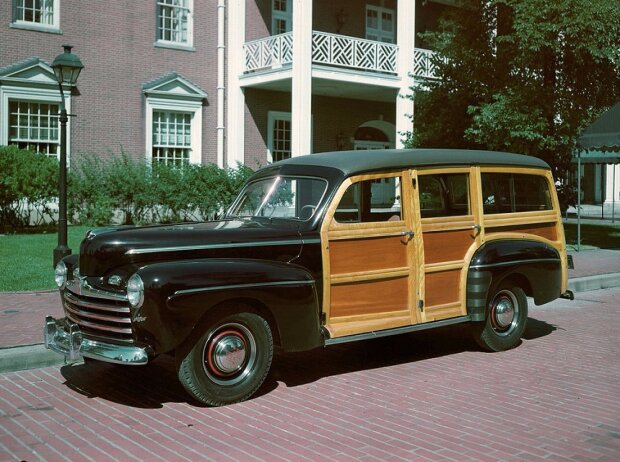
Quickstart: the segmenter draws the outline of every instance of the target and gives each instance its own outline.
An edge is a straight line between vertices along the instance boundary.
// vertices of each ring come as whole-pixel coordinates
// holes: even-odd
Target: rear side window
[[[438,174],[434,175],[418,175],[420,208],[422,218],[435,217],[469,215],[470,211],[469,203],[469,183],[467,174]]]
[[[551,198],[548,183],[545,177],[535,175],[500,173],[482,173],[483,211],[487,214],[507,213],[531,211],[552,210]]]

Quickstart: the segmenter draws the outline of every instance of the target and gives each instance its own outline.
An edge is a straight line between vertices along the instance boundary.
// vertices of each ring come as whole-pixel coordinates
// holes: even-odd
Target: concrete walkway
[[[0,324],[2,328],[0,339],[0,372],[22,370],[63,363],[64,359],[59,355],[44,348],[42,342],[43,321],[46,315],[57,317],[64,317],[58,291],[39,292],[0,293]],[[620,287],[620,250],[592,249],[579,252],[568,252],[574,257],[575,269],[569,271],[569,288],[575,292],[581,292],[612,287]]]

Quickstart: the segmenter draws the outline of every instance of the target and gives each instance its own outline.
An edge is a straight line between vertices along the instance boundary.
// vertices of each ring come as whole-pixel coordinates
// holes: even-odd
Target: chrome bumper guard
[[[85,357],[107,362],[128,365],[143,365],[148,363],[148,354],[145,348],[134,346],[128,346],[118,345],[91,340],[83,337],[78,325],[74,323],[69,323],[69,332],[67,333],[62,326],[64,319],[55,319],[51,316],[47,316],[45,320],[44,331],[44,344],[46,348],[64,355],[68,362],[75,362]]]

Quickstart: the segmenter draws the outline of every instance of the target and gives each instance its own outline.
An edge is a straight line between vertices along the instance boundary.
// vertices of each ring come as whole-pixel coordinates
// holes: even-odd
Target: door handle
[[[402,244],[406,244],[413,239],[414,235],[414,232],[410,230],[406,231],[401,232],[401,236],[405,236],[405,240],[401,239]]]
[[[478,224],[472,225],[470,229],[474,230],[474,233],[472,237],[476,237],[480,234],[481,228],[482,227]]]

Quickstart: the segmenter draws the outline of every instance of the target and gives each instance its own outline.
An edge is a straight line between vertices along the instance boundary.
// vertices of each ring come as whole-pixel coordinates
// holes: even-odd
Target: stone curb
[[[65,358],[61,355],[45,348],[43,344],[30,345],[10,347],[0,349],[0,373],[25,370],[65,364]]]
[[[575,292],[583,292],[616,287],[620,286],[620,273],[611,273],[607,274],[595,275],[571,279],[568,282],[568,288]]]
[[[0,373],[11,372],[65,364],[65,358],[61,355],[45,348],[43,344],[38,344],[0,348]],[[620,273],[611,273],[607,274],[595,275],[569,279],[568,284],[568,288],[574,292],[583,292],[616,287],[620,287]]]

